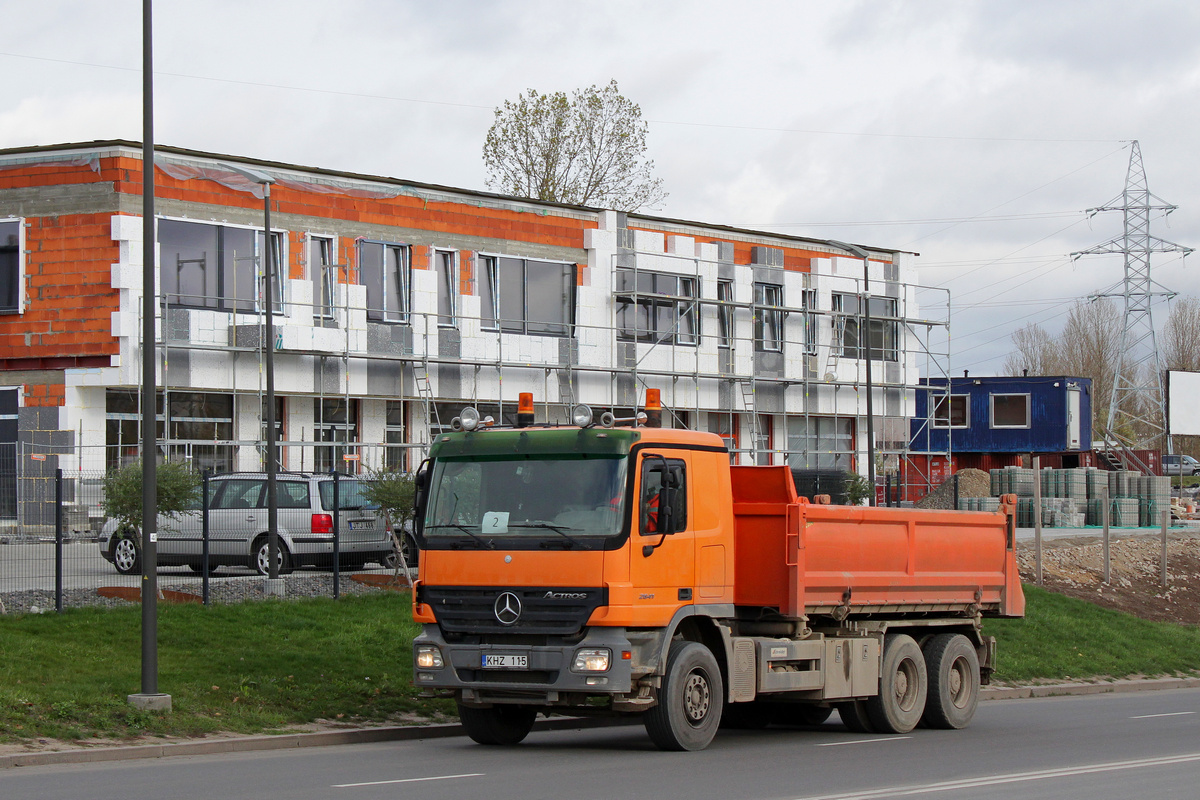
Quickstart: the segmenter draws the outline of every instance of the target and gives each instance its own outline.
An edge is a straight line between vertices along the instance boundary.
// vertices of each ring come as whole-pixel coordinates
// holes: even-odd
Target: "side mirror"
[[[414,532],[420,536],[423,532],[424,519],[429,497],[429,491],[431,479],[430,464],[429,459],[425,459],[418,468],[414,481],[415,486],[414,501]]]

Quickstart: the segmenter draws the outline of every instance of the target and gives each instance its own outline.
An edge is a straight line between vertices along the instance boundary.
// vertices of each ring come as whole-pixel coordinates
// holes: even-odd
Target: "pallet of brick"
[[[1153,527],[1161,524],[1161,512],[1170,508],[1170,478],[1163,476],[1141,476],[1138,481],[1139,517],[1139,524],[1144,527]]]
[[[1127,470],[1117,470],[1109,472],[1109,495],[1114,498],[1121,497],[1137,497],[1138,492],[1137,481],[1141,476],[1139,472]]]
[[[1104,500],[1100,498],[1091,498],[1086,501],[1085,510],[1085,520],[1087,525],[1096,526],[1104,525],[1102,515]]]
[[[1034,521],[1033,509],[1034,505],[1032,497],[1018,497],[1017,504],[1017,527],[1029,528],[1034,526]]]
[[[1085,469],[1074,468],[1070,469],[1059,470],[1059,496],[1080,500],[1084,500],[1088,497],[1087,488],[1087,478]]]
[[[1112,500],[1111,523],[1112,527],[1137,527],[1139,520],[1139,509],[1140,503],[1137,497],[1129,498],[1119,497]]]
[[[1087,467],[1086,471],[1085,484],[1086,482],[1087,497],[1090,499],[1098,499],[1102,497],[1102,493],[1108,489],[1108,472],[1095,467]]]

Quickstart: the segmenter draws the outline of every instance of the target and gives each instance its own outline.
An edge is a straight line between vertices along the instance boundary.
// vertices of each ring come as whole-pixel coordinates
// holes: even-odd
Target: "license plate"
[[[350,521],[350,530],[369,530],[373,529],[374,525],[373,521],[367,520],[362,520],[358,521]]]
[[[528,669],[528,659],[526,655],[504,655],[484,654],[482,657],[482,667],[486,669]]]

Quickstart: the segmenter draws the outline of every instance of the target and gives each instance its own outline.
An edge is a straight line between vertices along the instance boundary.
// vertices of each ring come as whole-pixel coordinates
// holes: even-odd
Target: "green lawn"
[[[155,733],[193,735],[216,731],[261,732],[318,719],[380,720],[408,712],[426,716],[454,712],[451,704],[417,699],[411,683],[410,642],[416,631],[407,594],[389,592],[364,596],[284,602],[251,602],[227,606],[159,605],[159,691],[172,695],[173,712],[167,715],[134,710],[125,696],[140,691],[140,607],[68,610],[62,615],[29,615],[0,618],[0,741],[40,736],[70,739]]]
[[[159,608],[159,690],[172,696],[174,709],[169,715],[139,711],[127,704],[126,695],[140,691],[140,608],[72,609],[61,615],[0,616],[0,742],[39,737],[74,739],[151,734],[195,735],[217,731],[268,732],[315,720],[393,720],[402,715],[441,718],[454,714],[450,702],[420,700],[411,684],[410,640],[415,633],[407,594],[383,593],[332,600],[272,601],[209,607],[164,605]],[[999,682],[1018,683],[1046,679],[1192,674],[1200,662],[1200,630],[1142,620],[1026,586],[1028,614],[1025,620],[989,620],[984,628],[999,639]]]

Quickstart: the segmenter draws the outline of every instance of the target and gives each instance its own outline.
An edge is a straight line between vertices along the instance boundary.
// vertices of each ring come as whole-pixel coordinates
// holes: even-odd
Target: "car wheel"
[[[263,536],[255,540],[253,554],[253,567],[261,576],[269,576],[270,571],[269,548],[269,540],[267,536]],[[278,542],[277,563],[277,571],[279,575],[288,574],[291,570],[291,559],[286,546],[281,538]]]
[[[419,549],[414,537],[408,533],[400,534],[401,547],[404,559],[410,569],[416,568],[419,557]],[[394,547],[392,551],[386,554],[381,562],[384,567],[394,569],[402,565]]]
[[[113,563],[118,572],[122,574],[136,574],[141,572],[141,563],[140,550],[134,537],[129,533],[120,533],[114,540],[112,547]]]
[[[203,575],[204,570],[204,566],[202,562],[194,562],[188,564],[189,569],[194,573],[198,575]],[[208,568],[209,575],[211,575],[217,571],[219,565],[210,562]]]

